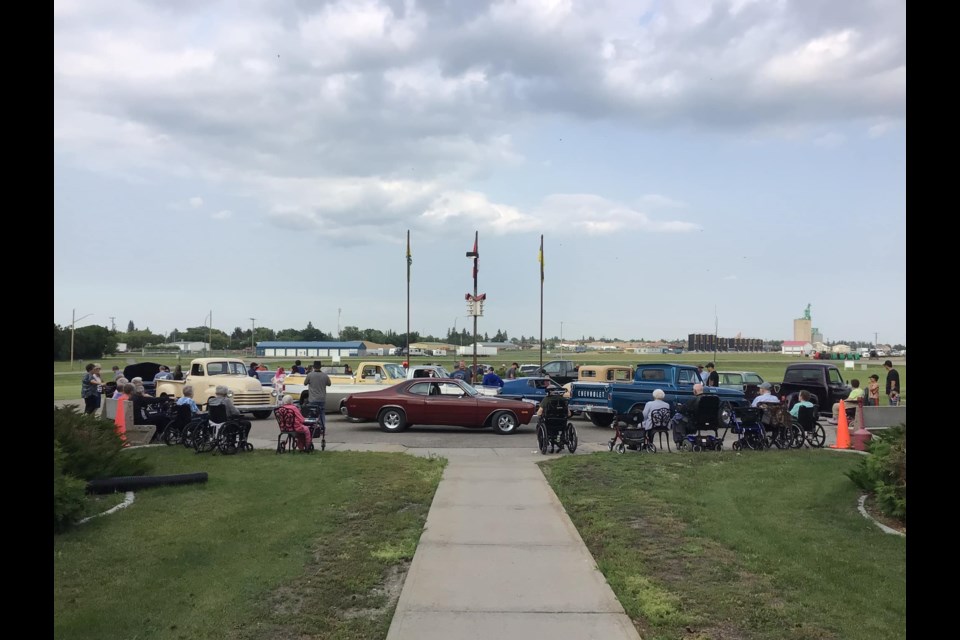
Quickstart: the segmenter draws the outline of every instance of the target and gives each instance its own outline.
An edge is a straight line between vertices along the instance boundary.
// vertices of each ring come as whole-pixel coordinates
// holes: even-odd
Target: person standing
[[[702,384],[706,385],[709,374],[708,372],[704,371],[704,365],[697,365],[698,374],[700,377]]]
[[[715,366],[713,362],[706,363],[706,367],[708,374],[705,386],[718,387],[719,385],[719,373],[715,370]]]
[[[117,365],[112,366],[112,371],[114,378],[115,382],[119,380],[123,375],[122,371],[121,371]]]
[[[315,406],[319,410],[318,419],[325,429],[325,412],[326,388],[332,384],[328,375],[321,370],[322,362],[318,360],[313,363],[313,370],[307,373],[303,383],[308,387],[308,404]]]
[[[489,366],[486,373],[483,377],[481,384],[484,386],[498,387],[503,388],[504,383],[500,376],[496,374],[493,366]]]
[[[100,396],[102,392],[102,381],[100,378],[100,365],[93,363],[88,363],[85,367],[86,372],[83,377],[81,383],[81,396],[84,401],[84,414],[93,414],[100,406]]]
[[[184,376],[181,365],[177,364],[173,373],[173,380],[183,380]]]
[[[458,379],[466,381],[468,379],[468,375],[462,366],[464,366],[462,361],[454,365],[454,371],[450,374],[451,378]]]
[[[258,366],[256,362],[251,362],[250,364],[247,372],[248,376],[252,377],[256,377],[257,366]]]
[[[899,373],[894,369],[891,361],[887,360],[882,364],[887,371],[885,392],[888,398],[890,406],[899,406],[901,389]]]
[[[510,367],[507,371],[505,375],[507,379],[515,379],[519,376],[517,376],[519,366],[517,362],[513,362]]]

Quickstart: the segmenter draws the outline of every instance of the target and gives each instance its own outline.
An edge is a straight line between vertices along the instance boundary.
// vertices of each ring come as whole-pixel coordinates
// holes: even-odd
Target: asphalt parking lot
[[[415,448],[525,448],[536,449],[535,422],[521,426],[517,432],[509,435],[500,435],[489,429],[472,429],[450,426],[425,426],[417,425],[400,433],[388,433],[381,431],[377,422],[355,423],[338,414],[327,414],[327,443],[362,444],[392,444]],[[576,427],[579,441],[582,445],[601,444],[605,446],[614,433],[612,429],[593,426],[589,421],[576,417],[571,420]],[[260,420],[253,419],[250,438],[261,440],[277,439],[278,427],[276,420],[272,417]]]

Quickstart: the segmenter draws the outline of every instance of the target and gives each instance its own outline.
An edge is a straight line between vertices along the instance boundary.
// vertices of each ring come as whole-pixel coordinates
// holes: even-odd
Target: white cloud
[[[211,218],[215,220],[223,220],[231,218],[233,214],[230,210],[221,210],[212,214]]]
[[[189,205],[193,208],[198,208],[202,207],[204,202],[202,198],[198,196],[195,196],[188,199]]]
[[[815,138],[813,142],[815,145],[827,148],[834,148],[840,146],[846,140],[844,135],[834,132],[829,132]]]

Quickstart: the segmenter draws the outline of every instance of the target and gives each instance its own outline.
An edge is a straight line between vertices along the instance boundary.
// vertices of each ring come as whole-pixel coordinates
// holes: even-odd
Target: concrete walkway
[[[580,536],[534,461],[543,458],[526,449],[436,450],[449,460],[427,518],[426,526],[405,581],[387,640],[477,639],[528,640],[533,638],[568,639],[639,640],[639,636],[594,562]]]

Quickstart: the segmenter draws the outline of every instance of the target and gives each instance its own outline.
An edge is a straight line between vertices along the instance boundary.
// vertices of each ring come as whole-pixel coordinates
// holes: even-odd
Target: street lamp
[[[255,318],[250,317],[251,323],[251,339],[252,357],[256,357],[255,346]]]
[[[563,326],[564,322],[562,320],[560,323],[561,330],[560,328],[560,358],[562,361],[563,355]]]
[[[71,370],[73,369],[74,353],[74,346],[75,328],[76,322],[94,314],[87,314],[79,318],[75,318],[75,309],[72,310],[71,335],[70,365]]]

